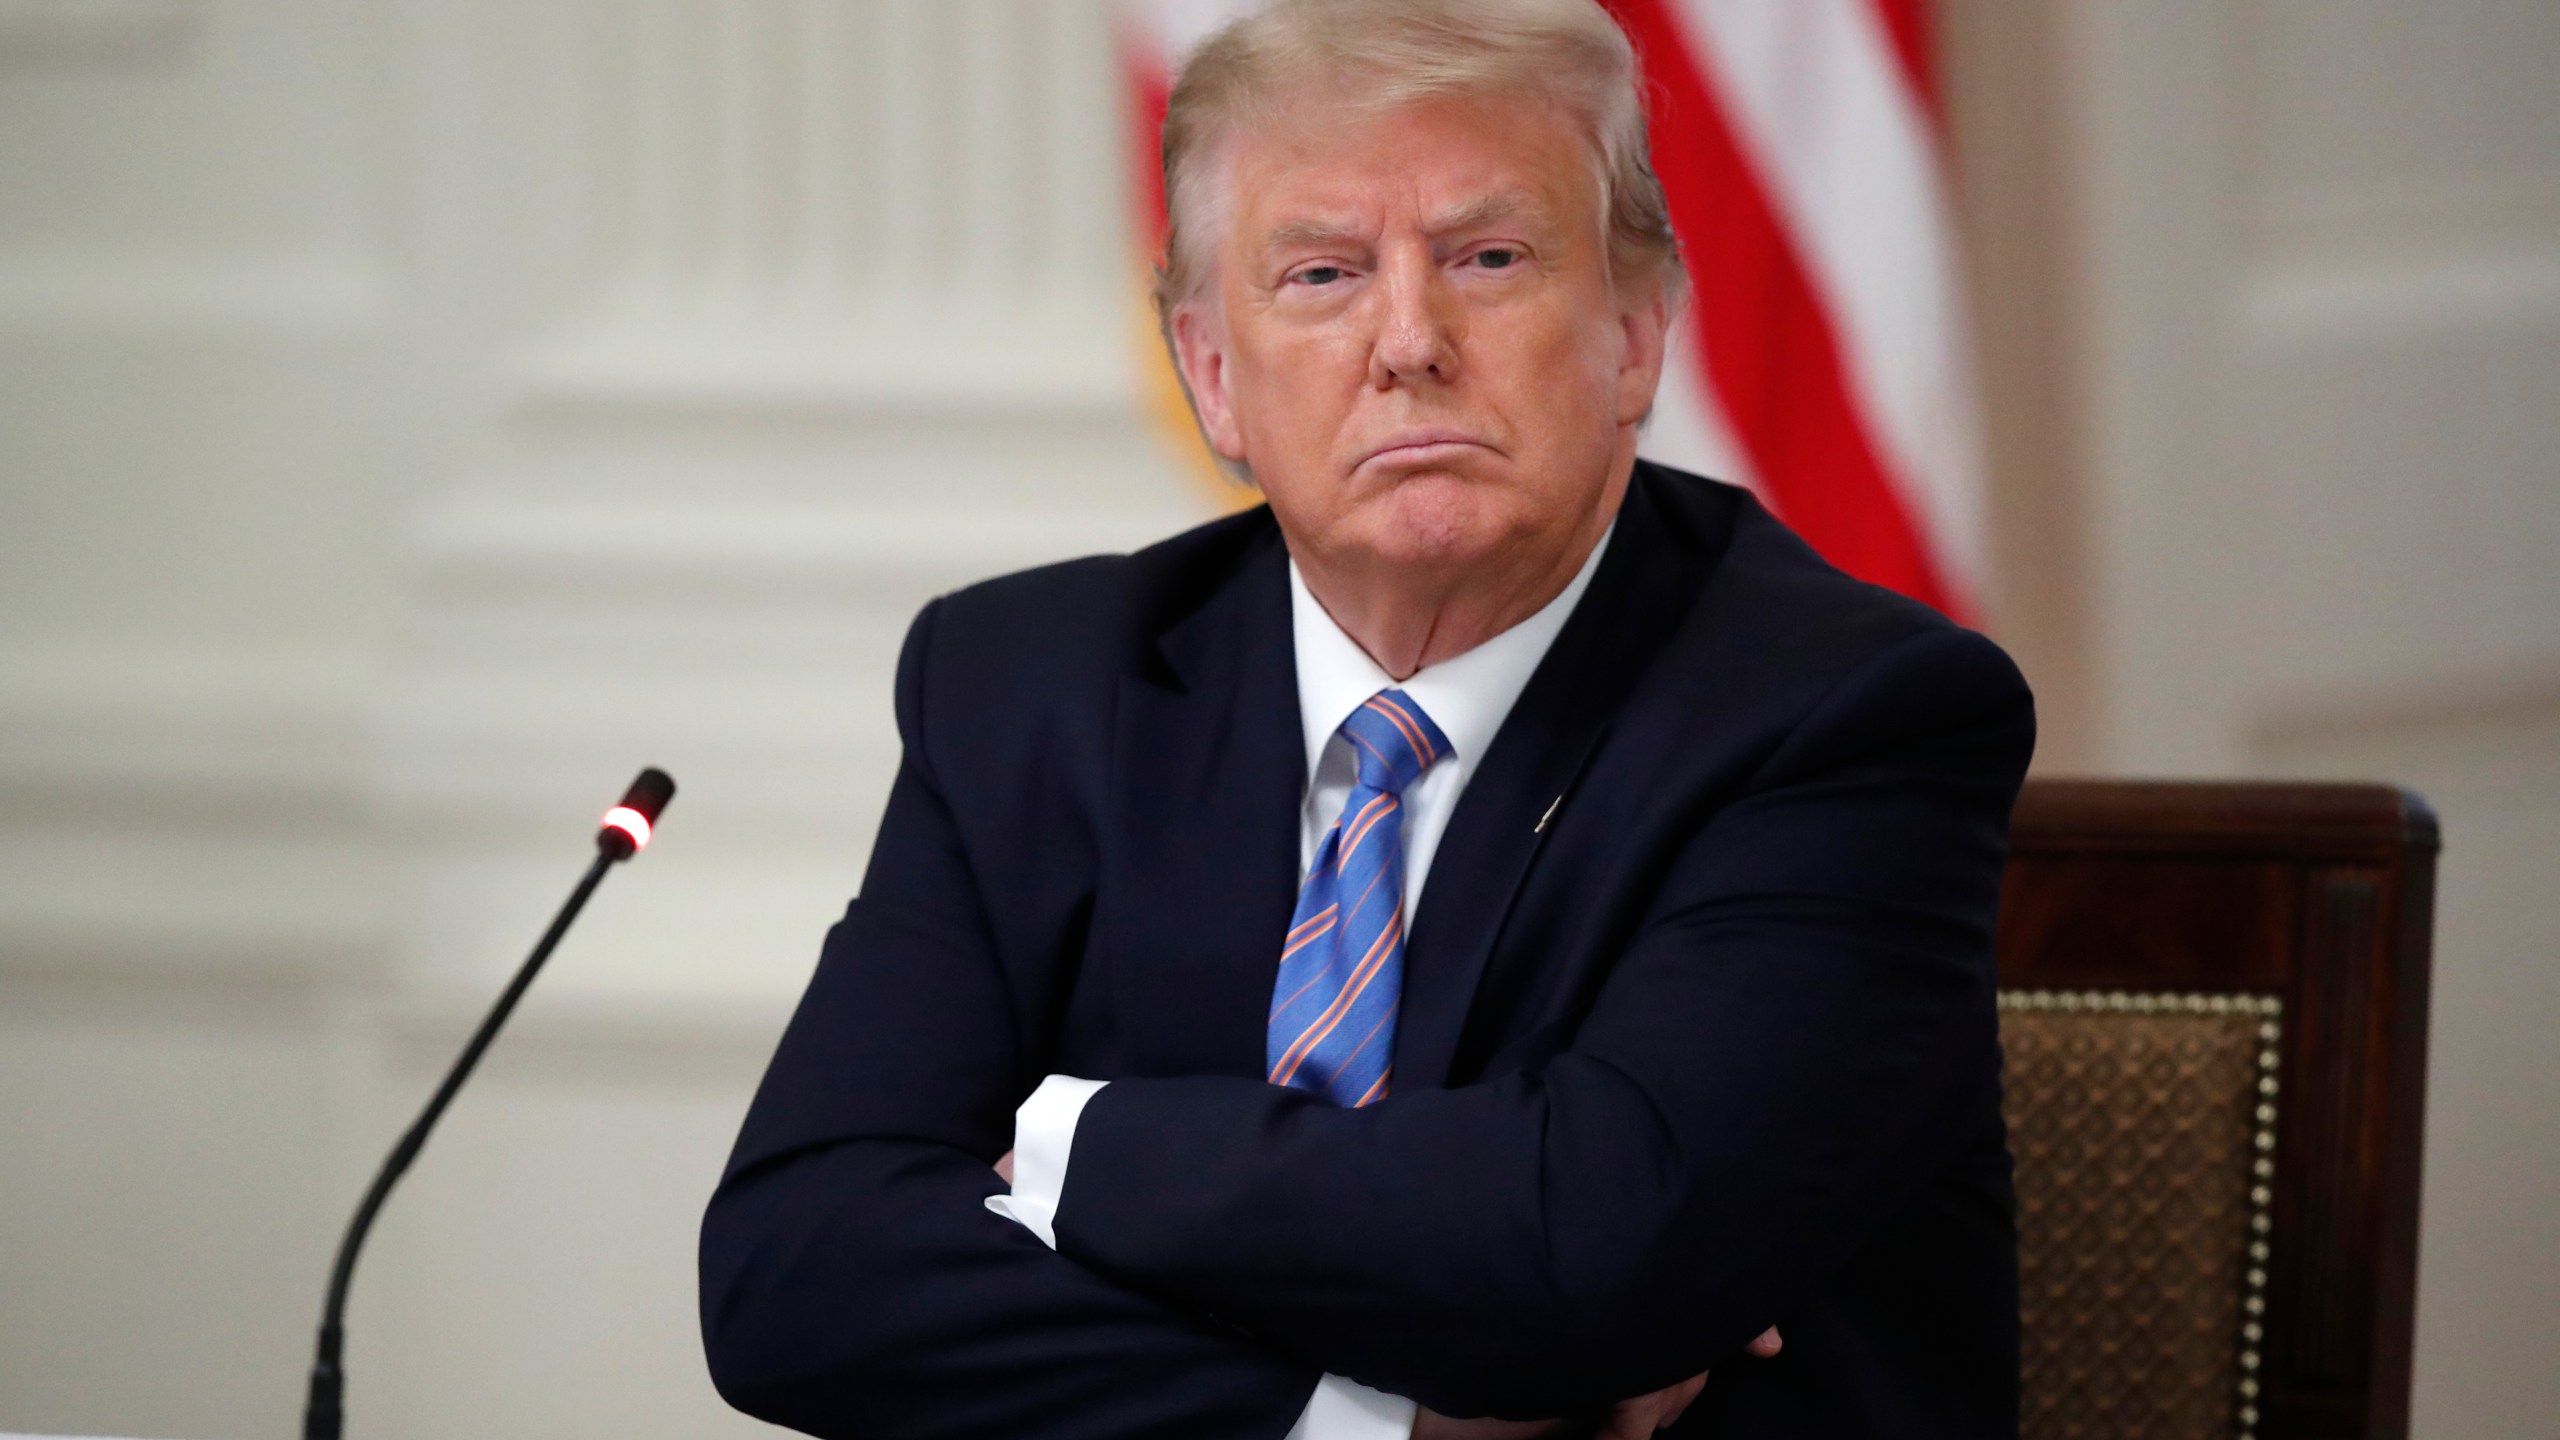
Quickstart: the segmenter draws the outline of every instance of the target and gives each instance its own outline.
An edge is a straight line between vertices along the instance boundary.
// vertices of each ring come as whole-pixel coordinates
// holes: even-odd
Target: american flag
[[[1985,561],[1982,463],[1932,50],[1931,0],[1602,0],[1635,42],[1647,80],[1653,154],[1689,264],[1694,294],[1640,450],[1651,458],[1746,485],[1836,565],[1965,619],[1972,617]],[[1253,0],[1127,0],[1121,31],[1142,242],[1151,258],[1164,239],[1158,140],[1167,94],[1181,55]],[[1159,398],[1172,393],[1169,366],[1159,378]]]

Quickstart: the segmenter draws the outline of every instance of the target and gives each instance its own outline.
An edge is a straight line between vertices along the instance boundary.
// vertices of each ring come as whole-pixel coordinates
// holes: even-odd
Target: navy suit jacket
[[[825,1437],[1283,1437],[1325,1370],[1461,1415],[1581,1416],[1713,1367],[1682,1436],[2014,1435],[2018,1360],[2013,1202],[2001,1110],[1991,942],[2009,810],[2033,745],[2031,696],[1999,648],[1922,607],[1834,571],[1741,491],[1642,463],[1595,578],[1461,795],[1412,920],[1390,1097],[1352,1111],[1262,1081],[1266,1014],[1295,896],[1304,769],[1283,541],[1267,509],[1215,522],[1134,555],[1083,560],[991,581],[930,603],[907,638],[895,698],[905,752],[860,895],[830,935],[704,1220],[702,1321],[715,1383],[745,1411]],[[984,1207],[1020,1101],[1050,1072],[1112,1080],[1082,1113],[1051,1249]],[[1772,1322],[1786,1339],[1776,1360],[1739,1353]]]

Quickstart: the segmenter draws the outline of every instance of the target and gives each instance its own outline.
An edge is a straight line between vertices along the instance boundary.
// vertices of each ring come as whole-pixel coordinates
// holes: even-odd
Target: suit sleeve
[[[1461,1089],[1411,1092],[1358,1111],[1337,1109],[1295,1091],[1216,1077],[1115,1082],[1083,1114],[1057,1222],[1060,1250],[1106,1273],[1224,1316],[1334,1371],[1449,1413],[1531,1417],[1593,1413],[1731,1358],[1801,1288],[1847,1262],[1865,1237],[1954,1161],[1998,1101],[1992,934],[2010,807],[2033,744],[2032,702],[2008,659],[1981,637],[1949,628],[1907,638],[1832,687],[1744,788],[1673,844],[1676,856],[1569,1047],[1535,1068]]]
[[[923,716],[933,609],[912,630],[899,668],[899,717],[906,748],[860,897],[830,934],[812,981],[763,1080],[701,1229],[701,1316],[712,1377],[726,1399],[749,1414],[821,1437],[1251,1437],[1282,1440],[1306,1404],[1318,1375],[1231,1330],[1105,1279],[984,1206],[1004,1186],[989,1167],[1008,1146],[1036,1034],[1000,966],[957,829],[932,775]]]

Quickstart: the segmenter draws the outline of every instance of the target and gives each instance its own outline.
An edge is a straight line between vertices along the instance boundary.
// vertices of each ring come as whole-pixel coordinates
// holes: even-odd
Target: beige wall
[[[2139,774],[2382,779],[2424,792],[2443,817],[2414,1430],[2444,1440],[2552,1435],[2560,1421],[2560,1105],[2549,1028],[2560,1003],[2560,563],[2560,54],[2560,10],[2541,0],[2090,1],[2042,7],[1958,0],[1948,40],[1999,497],[1996,626],[2038,682],[2048,727],[2042,768]]]
[[[0,1141],[0,1429],[245,1437],[291,1430],[331,1245],[364,1176],[581,866],[592,816],[644,762],[684,783],[659,845],[609,883],[378,1230],[352,1307],[352,1433],[361,1436],[697,1435],[751,1430],[710,1393],[694,1336],[691,1234],[755,1077],[828,923],[852,890],[894,756],[887,687],[898,636],[926,596],[975,577],[1166,534],[1208,513],[1203,489],[1164,460],[1139,416],[1109,38],[1098,7],[1039,0],[124,0],[0,5]]]
[[[0,1428],[239,1436],[289,1431],[333,1232],[364,1174],[580,863],[585,817],[643,762],[685,782],[661,844],[607,889],[383,1223],[354,1305],[354,1434],[388,1437],[745,1432],[708,1392],[691,1339],[690,1226],[819,932],[851,887],[891,759],[886,669],[921,597],[966,578],[1176,529],[1209,503],[1154,447],[1136,408],[1106,31],[1082,0],[26,0],[0,8],[0,1326]],[[2538,1030],[2559,1005],[2560,912],[2560,108],[2560,14],[2541,0],[1951,1],[1949,51],[1999,499],[1992,617],[2044,694],[2048,769],[2396,778],[2434,796],[2447,822],[2418,1376],[2420,1433],[2449,1440],[2547,1434],[2560,1406],[2560,1130]]]

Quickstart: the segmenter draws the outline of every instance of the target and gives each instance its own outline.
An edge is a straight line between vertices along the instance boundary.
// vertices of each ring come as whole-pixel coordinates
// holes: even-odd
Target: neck
[[[1576,517],[1553,534],[1502,547],[1476,561],[1441,567],[1384,561],[1372,556],[1294,555],[1310,593],[1342,629],[1390,677],[1401,682],[1421,670],[1460,655],[1522,623],[1555,599],[1575,578],[1615,516],[1624,492],[1627,474],[1623,471],[1588,514]]]

